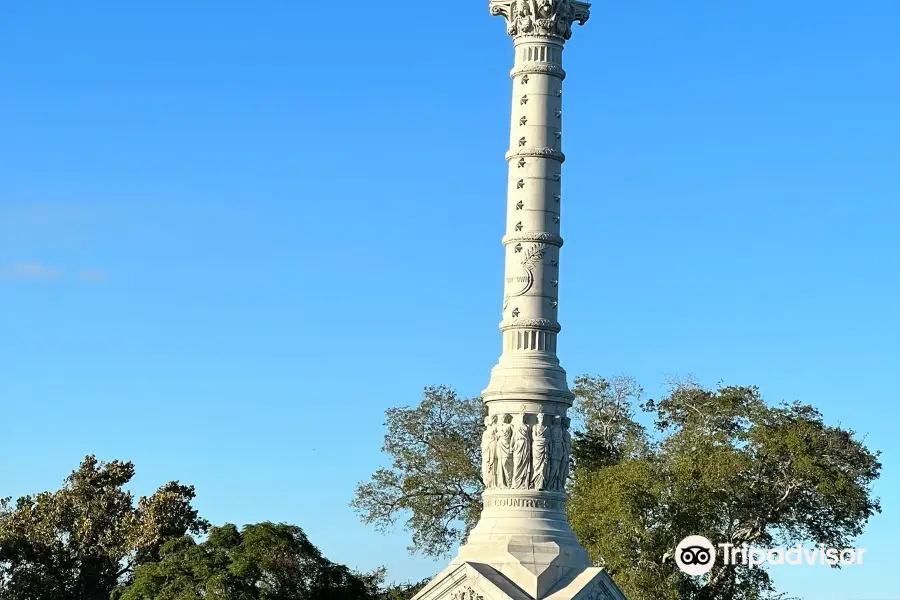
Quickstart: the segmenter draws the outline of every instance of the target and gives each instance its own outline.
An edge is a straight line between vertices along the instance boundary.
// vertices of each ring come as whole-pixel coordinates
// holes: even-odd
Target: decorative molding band
[[[561,236],[547,232],[524,232],[506,235],[502,239],[502,244],[507,245],[512,243],[527,242],[534,242],[543,243],[561,248],[563,245],[563,240]]]
[[[558,511],[565,511],[565,501],[561,500],[538,498],[508,497],[502,497],[500,498],[488,498],[484,500],[483,508],[513,508],[542,509]]]
[[[561,67],[557,65],[545,63],[526,63],[513,68],[510,73],[510,77],[514,79],[521,75],[541,74],[555,76],[564,81],[566,77],[566,71]]]
[[[499,328],[503,331],[515,329],[537,329],[549,331],[557,333],[561,332],[561,326],[557,323],[549,319],[509,319],[501,322]]]
[[[549,159],[558,161],[561,164],[565,162],[565,156],[563,152],[547,147],[537,147],[533,148],[520,148],[506,153],[506,161],[516,158],[525,157],[532,157]]]

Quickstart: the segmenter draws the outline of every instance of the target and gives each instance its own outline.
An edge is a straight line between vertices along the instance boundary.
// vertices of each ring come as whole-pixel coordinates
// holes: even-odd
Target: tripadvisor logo
[[[718,553],[724,565],[744,565],[752,568],[766,564],[777,565],[826,565],[830,566],[862,564],[866,548],[828,548],[822,544],[809,549],[800,544],[790,548],[760,548],[752,547],[745,543],[739,546],[729,543],[721,543],[716,546],[708,539],[702,536],[693,535],[685,538],[676,546],[675,561],[681,571],[689,575],[698,576],[710,571],[715,564]]]
[[[675,557],[675,561],[681,571],[689,575],[693,575],[698,576],[706,573],[714,566],[716,555],[716,550],[713,544],[706,537],[694,535],[685,538],[676,546]]]

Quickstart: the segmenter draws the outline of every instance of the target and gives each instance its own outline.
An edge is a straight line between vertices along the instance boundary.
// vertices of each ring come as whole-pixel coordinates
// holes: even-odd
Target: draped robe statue
[[[531,473],[531,450],[530,425],[525,423],[525,412],[518,414],[513,429],[513,472],[512,487],[518,489],[527,489],[529,485]]]
[[[531,487],[536,490],[542,490],[547,488],[549,464],[549,448],[550,444],[549,433],[549,429],[545,424],[546,415],[540,412],[537,416],[538,423],[532,428],[532,483]]]
[[[501,423],[498,426],[497,455],[498,463],[497,467],[498,473],[498,487],[511,488],[513,477],[513,427],[510,421],[512,416],[508,414],[503,414]]]
[[[561,489],[559,486],[560,476],[564,451],[563,430],[560,417],[556,416],[551,423],[550,432],[550,467],[548,477],[548,488],[557,491]]]
[[[569,472],[571,460],[571,439],[569,427],[571,420],[567,417],[562,417],[561,421],[562,427],[562,446],[563,448],[559,479],[557,483],[560,490],[564,490],[567,480]]]
[[[496,486],[497,478],[497,437],[496,426],[497,416],[493,415],[485,418],[485,430],[482,437],[481,449],[482,453],[482,475],[485,488],[492,488]]]

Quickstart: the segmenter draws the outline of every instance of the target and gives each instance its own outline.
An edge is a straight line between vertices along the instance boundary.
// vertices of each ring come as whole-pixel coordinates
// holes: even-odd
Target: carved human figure
[[[525,413],[523,412],[516,415],[516,420],[513,429],[513,474],[512,487],[518,489],[528,489],[531,477],[531,426],[525,422]]]
[[[551,18],[556,13],[555,8],[557,8],[553,5],[559,3],[552,0],[538,0],[537,13],[539,18]]]
[[[560,475],[564,451],[563,430],[560,417],[556,415],[552,421],[550,428],[550,467],[548,477],[548,489],[555,490],[562,489],[559,487]]]
[[[497,440],[497,433],[496,429],[497,415],[492,415],[485,418],[485,430],[482,437],[481,449],[482,453],[482,475],[484,484],[486,488],[492,488],[496,486],[497,460],[497,454],[496,450]]]
[[[568,417],[561,417],[562,431],[562,440],[563,452],[559,478],[557,485],[560,490],[564,490],[567,481],[571,463],[571,436],[569,428],[571,421]]]
[[[548,480],[547,476],[549,469],[549,448],[550,444],[549,433],[549,428],[546,424],[547,415],[540,413],[537,416],[537,423],[532,429],[532,488],[538,490],[546,489]]]
[[[513,428],[510,414],[503,414],[500,423],[497,427],[498,434],[497,445],[497,487],[503,487],[507,488],[511,487],[513,478]]]
[[[531,32],[533,28],[533,20],[535,16],[534,5],[534,0],[520,0],[514,8],[515,12],[515,27],[520,34]]]

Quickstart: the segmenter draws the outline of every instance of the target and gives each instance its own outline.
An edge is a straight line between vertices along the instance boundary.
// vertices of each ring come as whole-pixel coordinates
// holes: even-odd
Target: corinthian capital
[[[556,37],[568,40],[572,34],[572,25],[575,21],[583,25],[590,16],[590,3],[574,0],[490,0],[490,13],[495,16],[503,16],[507,22],[507,33],[514,37],[525,35]]]

